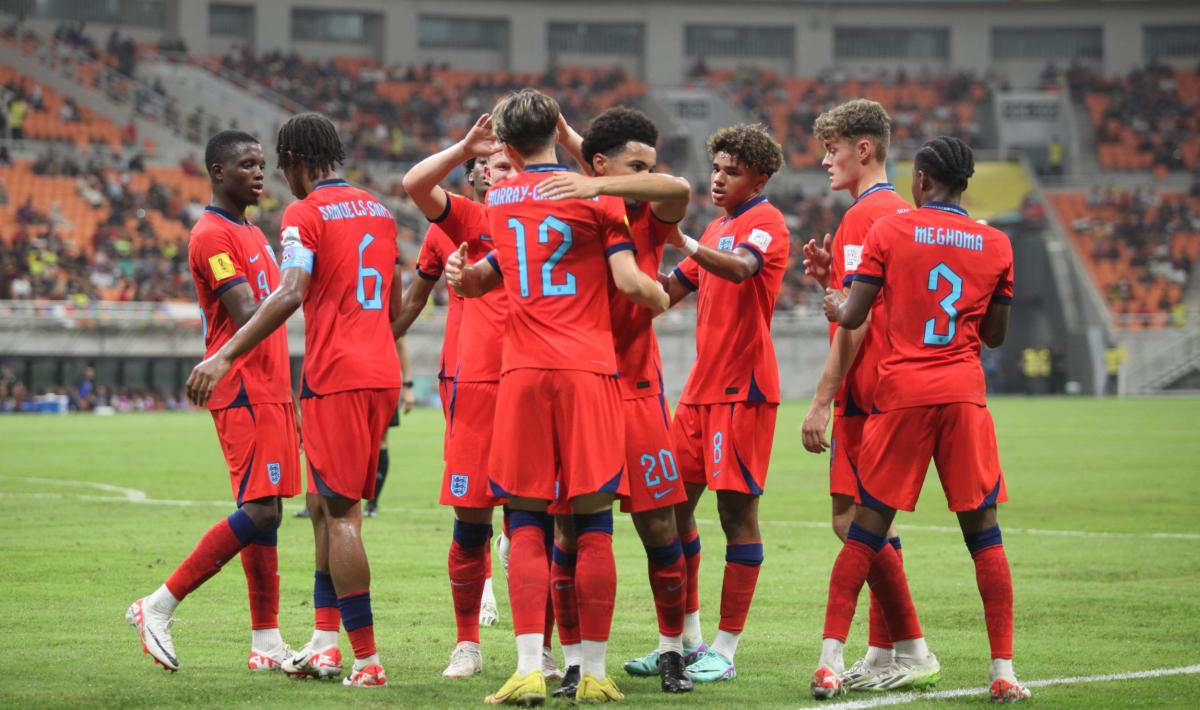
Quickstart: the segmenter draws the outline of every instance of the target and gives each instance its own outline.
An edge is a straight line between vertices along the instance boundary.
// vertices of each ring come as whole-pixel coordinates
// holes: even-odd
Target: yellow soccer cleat
[[[624,700],[625,696],[617,687],[611,676],[607,676],[602,680],[598,680],[593,676],[589,674],[583,676],[576,691],[575,699],[577,703],[595,703],[614,702]]]
[[[542,706],[545,702],[547,692],[545,678],[541,670],[535,670],[523,676],[515,673],[506,682],[500,690],[484,699],[484,703],[490,705],[515,705],[527,707],[534,706]]]

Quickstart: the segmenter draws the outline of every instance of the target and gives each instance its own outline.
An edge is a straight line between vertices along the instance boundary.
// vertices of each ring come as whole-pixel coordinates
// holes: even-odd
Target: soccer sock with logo
[[[885,620],[885,625],[890,641],[894,644],[897,653],[913,651],[913,645],[905,642],[923,638],[918,616],[909,590],[903,566],[899,556],[892,545],[886,543],[873,558],[867,576],[873,599],[877,599]],[[920,650],[925,648],[921,643]]]
[[[243,510],[239,509],[209,529],[192,551],[166,581],[164,585],[176,604],[222,569],[222,567],[258,536],[259,532],[252,519]],[[158,603],[160,595],[156,593],[154,601]]]
[[[606,672],[605,665],[606,647],[610,632],[616,591],[616,567],[612,548],[613,514],[611,509],[588,514],[575,514],[573,518],[577,538],[578,556],[576,575],[576,592],[583,651],[582,673],[603,681]]]
[[[314,649],[324,649],[338,644],[338,634],[341,624],[341,615],[338,604],[338,600],[332,578],[328,571],[317,570],[314,575],[313,603],[315,612],[315,628],[311,643]]]
[[[546,623],[546,609],[549,602],[549,563],[546,552],[546,542],[551,533],[551,519],[546,513],[514,510],[509,515],[509,535],[511,543],[509,563],[509,595],[518,650],[518,673],[523,675],[541,669],[541,655]]]
[[[750,608],[764,556],[761,542],[747,543],[731,543],[727,545],[726,558],[721,601],[721,616],[717,634],[711,648],[732,662]]]
[[[341,615],[343,624],[351,643],[356,660],[367,659],[375,655],[377,651],[373,631],[373,617],[369,590],[361,590],[337,597],[337,602]]]
[[[478,524],[455,520],[453,530],[453,537],[449,553],[448,566],[457,630],[457,641],[479,643],[479,613],[485,576],[486,553],[493,526],[486,524]]]
[[[683,653],[682,639],[686,602],[686,583],[687,569],[684,559],[682,543],[678,537],[668,545],[659,547],[646,546],[650,585],[654,598],[659,627],[661,652],[673,651]]]
[[[576,574],[577,556],[575,552],[567,552],[556,543],[553,545],[550,573],[550,593],[553,604],[553,618],[557,621],[559,640],[565,654],[572,656],[578,655],[580,640],[579,613],[576,589]]]
[[[686,646],[694,648],[704,644],[700,622],[698,585],[699,579],[698,573],[701,557],[701,545],[698,528],[693,528],[690,532],[684,533],[681,536],[686,571],[684,641]]]
[[[978,588],[983,602],[988,635],[993,659],[1011,659],[1013,654],[1013,591],[1011,573],[1003,545],[1000,527],[996,525],[986,530],[963,536],[974,561]]]
[[[277,542],[277,529],[273,528],[260,534],[247,546],[240,553],[243,570],[246,577],[252,625],[254,632],[278,628],[279,598],[279,584]],[[270,650],[262,647],[255,645],[261,650]]]
[[[852,522],[843,547],[835,561],[830,579],[823,638],[844,643],[848,634],[856,608],[859,594],[866,581],[873,559],[886,544],[886,537],[877,535]]]

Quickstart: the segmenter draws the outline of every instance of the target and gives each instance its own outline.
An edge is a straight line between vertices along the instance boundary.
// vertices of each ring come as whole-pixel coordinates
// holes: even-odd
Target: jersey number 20
[[[561,236],[562,242],[541,267],[541,287],[543,296],[570,296],[576,294],[576,280],[574,275],[569,272],[565,272],[565,279],[560,283],[555,283],[553,270],[571,247],[573,242],[571,226],[553,216],[546,216],[538,226],[538,244],[549,244],[551,231],[557,232]],[[521,297],[527,299],[530,295],[528,264],[528,251],[526,243],[526,228],[516,217],[509,217],[507,224],[515,233]]]
[[[925,323],[923,344],[933,346],[944,346],[949,344],[953,339],[956,333],[957,303],[961,299],[963,282],[961,278],[944,263],[940,263],[929,271],[927,289],[936,293],[939,289],[939,281],[943,279],[950,285],[951,289],[950,293],[938,303],[948,318],[948,326],[945,334],[937,332],[936,326],[938,318],[930,318]]]

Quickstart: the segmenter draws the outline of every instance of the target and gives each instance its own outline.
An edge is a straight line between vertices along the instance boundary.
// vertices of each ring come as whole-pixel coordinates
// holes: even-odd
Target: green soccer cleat
[[[687,667],[687,673],[694,683],[705,683],[731,680],[736,677],[736,668],[733,662],[717,652],[710,649],[699,656],[696,661]]]
[[[624,670],[630,675],[638,677],[659,677],[658,663],[661,651],[656,650],[642,657],[628,661],[623,666]],[[685,663],[691,663],[709,650],[704,644],[694,647],[684,646],[683,658]]]

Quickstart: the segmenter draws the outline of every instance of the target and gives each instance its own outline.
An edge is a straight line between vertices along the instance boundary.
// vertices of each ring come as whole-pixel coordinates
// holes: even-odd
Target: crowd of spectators
[[[145,388],[96,384],[94,369],[88,366],[83,375],[72,385],[30,388],[8,367],[0,367],[0,414],[13,413],[64,413],[68,411],[89,412],[105,411],[115,413],[185,410],[191,408],[184,392],[166,388],[160,390]]]

